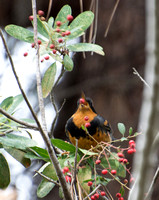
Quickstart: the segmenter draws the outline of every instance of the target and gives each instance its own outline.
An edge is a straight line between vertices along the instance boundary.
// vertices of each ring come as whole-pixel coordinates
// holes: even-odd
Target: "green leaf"
[[[49,156],[49,155],[46,149],[41,148],[36,146],[32,147],[29,149],[34,152],[43,158],[47,158],[48,160]]]
[[[9,109],[13,102],[13,97],[12,96],[10,97],[6,97],[8,98],[4,99],[0,105],[0,107],[6,111]]]
[[[119,132],[124,136],[124,135],[126,131],[125,125],[123,123],[119,123],[117,124]]]
[[[7,187],[9,185],[10,181],[10,172],[8,164],[4,156],[0,153],[0,188],[3,189]]]
[[[37,29],[40,34],[49,39],[49,34],[47,30],[47,26],[46,28],[47,25],[44,25],[46,24],[42,22],[38,16],[37,19]],[[33,23],[33,22],[32,21],[32,23]]]
[[[14,97],[13,96],[13,101],[11,105],[8,110],[8,113],[13,114],[13,113],[15,110],[24,99],[22,95],[20,94],[18,95]]]
[[[72,59],[66,54],[64,57],[64,61],[63,59],[64,63],[64,66],[67,71],[72,71],[73,67],[74,64]]]
[[[71,7],[68,5],[64,5],[66,6],[63,6],[57,15],[57,16],[55,20],[54,27],[55,29],[57,27],[56,23],[57,21],[61,21],[62,23],[61,28],[60,26],[61,29],[67,27],[68,23],[69,23],[67,19],[67,15],[71,15],[72,11],[71,12]]]
[[[112,182],[112,179],[106,178],[98,175],[96,178],[96,184],[99,185],[100,184],[106,186],[111,180]]]
[[[94,14],[90,11],[86,11],[80,14],[73,20],[68,28],[70,31],[71,33],[68,37],[67,35],[67,39],[72,39],[80,36],[84,34],[85,30],[90,26],[93,21],[94,17]]]
[[[43,179],[39,185],[37,189],[37,196],[40,198],[42,198],[49,194],[49,193],[53,188],[55,185],[55,184],[44,179]]]
[[[98,155],[98,153],[88,151],[84,149],[79,148],[79,152],[80,150],[83,154],[88,155]]]
[[[6,134],[5,137],[0,137],[0,142],[3,146],[8,147],[14,147],[18,149],[25,150],[27,148],[31,147],[36,146],[36,142],[33,140],[25,137],[12,134]]]
[[[31,163],[30,159],[26,158],[25,157],[25,152],[18,149],[17,149],[10,147],[4,147],[5,150],[14,158],[19,162],[25,167],[27,168],[28,167],[32,164]]]
[[[56,62],[54,62],[47,70],[44,75],[43,79],[42,80],[42,87],[43,97],[46,98],[48,96],[51,91],[55,80],[56,70]]]
[[[131,126],[129,129],[129,136],[131,136],[133,132],[133,128]]]
[[[75,147],[71,144],[59,139],[51,139],[51,143],[55,146],[58,147],[58,148],[66,151],[75,152]]]
[[[124,187],[122,185],[121,188],[119,192],[121,195],[122,196],[124,196],[125,192]]]
[[[51,29],[53,27],[54,19],[55,18],[51,17],[48,19],[48,25]]]
[[[26,42],[33,43],[34,41],[34,36],[33,32],[32,32],[29,30],[25,28],[15,25],[7,25],[5,28],[6,32],[10,35],[15,38]]]
[[[87,43],[78,43],[71,45],[67,46],[67,48],[71,51],[78,52],[82,52],[91,51],[101,55],[104,55],[103,48],[100,46],[95,44]]]

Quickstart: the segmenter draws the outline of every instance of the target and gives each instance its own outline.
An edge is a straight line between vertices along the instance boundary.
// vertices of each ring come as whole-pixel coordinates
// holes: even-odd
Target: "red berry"
[[[122,197],[121,196],[121,193],[117,193],[116,196],[118,198]]]
[[[101,159],[100,161],[99,159],[95,161],[96,164],[100,164],[101,163]]]
[[[42,43],[41,40],[38,40],[38,44],[40,45]]]
[[[100,194],[102,195],[100,196],[105,196],[107,194],[103,191],[102,190]]]
[[[50,44],[50,49],[52,49],[56,46],[54,44]]]
[[[124,154],[120,152],[117,153],[118,157],[122,158],[123,156],[124,158]]]
[[[35,43],[32,43],[31,46],[33,49],[35,47]]]
[[[44,57],[45,60],[49,60],[50,56],[49,58],[49,55],[48,55]]]
[[[86,124],[85,122],[85,127],[88,128],[92,125],[88,122]]]
[[[65,35],[67,35],[67,36],[71,34],[71,32],[67,30],[66,32],[65,30]]]
[[[128,182],[128,180],[126,179],[124,179],[124,184],[127,184]]]
[[[105,175],[109,172],[107,171],[109,170],[105,169],[103,171],[102,169],[102,174]]]
[[[57,51],[54,49],[52,50],[53,54],[56,54]]]
[[[88,121],[89,119],[88,115],[87,117],[86,115],[84,118],[85,121]]]
[[[29,20],[32,21],[33,21],[33,16],[31,16],[33,15],[29,16]]]
[[[62,22],[61,21],[57,21],[56,24],[57,26],[61,26],[62,24]]]
[[[130,146],[132,143],[135,144],[135,141],[134,140],[130,140],[129,143]]]
[[[95,196],[93,194],[91,197],[91,200],[95,200]]]
[[[38,14],[39,16],[43,16],[44,15],[44,11],[40,10],[39,9]]]
[[[68,167],[64,167],[63,169],[65,173],[69,172],[69,168]]]
[[[123,159],[123,163],[127,164],[126,163],[129,161],[127,159]]]
[[[23,55],[25,58],[28,54],[28,52],[25,52]]]
[[[73,16],[71,15],[67,15],[67,19],[68,21],[72,21],[73,20]]]
[[[64,31],[61,35],[63,36],[61,37],[65,37],[66,36]]]
[[[43,57],[41,60],[41,64],[44,60],[44,59]]]
[[[84,104],[85,106],[86,102],[85,100],[86,99],[80,98],[79,102],[80,104]]]
[[[136,146],[136,144],[135,143],[131,143],[130,145],[131,146],[129,147],[134,149]]]
[[[62,30],[58,28],[57,27],[55,31],[59,33],[59,32]]]
[[[127,153],[129,154],[133,154],[134,153],[134,149],[130,148],[131,149],[128,149]]]
[[[119,161],[119,162],[123,162],[124,158],[120,158]]]
[[[121,197],[117,200],[125,200],[123,199],[125,198]]]
[[[117,171],[115,170],[111,170],[111,174],[114,175],[116,175]]]
[[[71,182],[71,177],[69,176],[65,176],[65,178],[66,182],[72,183]]]
[[[87,186],[92,186],[93,183],[90,181],[89,180],[87,184],[89,185]]]
[[[62,37],[61,39],[60,37],[58,40],[59,43],[62,43],[63,41]]]
[[[99,198],[99,194],[97,193],[94,194],[96,200],[97,199]]]

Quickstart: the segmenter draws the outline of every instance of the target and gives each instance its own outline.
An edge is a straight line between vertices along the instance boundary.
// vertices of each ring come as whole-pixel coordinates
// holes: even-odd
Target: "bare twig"
[[[46,176],[40,172],[36,170],[34,171],[40,175],[40,176],[44,178],[50,182],[54,183],[56,186],[60,187],[60,184],[55,181],[52,179]]]
[[[151,199],[150,198],[152,193],[153,187],[156,182],[156,181],[159,176],[159,167],[158,167],[153,178],[150,186],[147,194],[145,198],[145,200]]]
[[[46,22],[48,19],[50,14],[53,1],[54,0],[49,0],[49,4],[46,18]]]
[[[40,110],[41,118],[42,123],[44,132],[47,133],[47,128],[45,114],[44,102],[42,93],[41,80],[40,63],[39,47],[38,42],[37,27],[37,23],[36,6],[36,0],[32,0],[32,4],[33,18],[34,34],[34,39],[36,47],[37,52],[36,53],[36,75],[37,87],[37,91],[39,103],[39,106]]]
[[[113,11],[111,15],[109,20],[108,25],[105,32],[104,37],[107,37],[108,32],[110,28],[111,23],[117,8],[120,1],[121,0],[117,0],[115,5],[113,9]]]
[[[140,79],[146,86],[150,88],[150,86],[148,84],[141,76],[134,67],[133,69],[134,70],[133,74],[137,75]]]
[[[36,126],[21,120],[19,120],[6,112],[6,111],[1,108],[0,109],[0,113],[4,115],[8,118],[16,122],[17,123],[22,125],[26,127],[24,128],[35,129],[33,130],[38,130],[40,129]]]
[[[40,71],[39,62],[39,54],[37,51],[37,81],[38,93],[40,112],[41,110],[42,121],[44,118],[43,127],[44,128],[41,128],[41,134],[47,147],[50,158],[55,168],[57,176],[58,176],[60,184],[61,184],[61,188],[62,188],[65,200],[72,200],[72,198],[69,189],[68,185],[66,182],[65,178],[63,174],[59,163],[54,150],[48,136],[47,131],[45,119],[45,113],[42,94],[41,83]],[[34,24],[34,34],[35,42],[38,49],[37,36],[37,26],[36,9],[36,0],[32,0],[33,16],[35,21]],[[41,125],[39,126],[41,127]]]
[[[88,193],[90,194],[83,199],[83,200],[87,200],[87,198],[93,195],[101,186],[100,184],[90,193]]]

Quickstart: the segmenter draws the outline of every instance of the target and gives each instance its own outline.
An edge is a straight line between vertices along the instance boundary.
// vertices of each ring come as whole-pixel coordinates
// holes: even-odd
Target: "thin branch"
[[[24,126],[26,127],[24,128],[30,128],[31,129],[38,130],[40,129],[36,126],[21,120],[19,120],[6,112],[6,111],[1,108],[0,109],[0,113],[4,115],[8,118],[15,122]]]
[[[47,22],[51,11],[52,3],[53,5],[53,0],[49,0],[49,4],[46,18],[46,20]]]
[[[135,68],[131,68],[134,70],[133,74],[137,75],[140,79],[146,86],[150,88],[150,86],[148,84],[141,76],[137,71]]]
[[[101,186],[100,183],[92,192],[87,195],[89,196],[87,196],[82,200],[87,200],[87,198],[93,195]]]
[[[159,176],[159,167],[158,167],[153,178],[148,191],[147,196],[146,194],[145,200],[146,200],[150,199],[153,189],[153,187],[157,180]]]
[[[50,182],[54,183],[56,186],[60,187],[60,184],[55,181],[52,179],[48,177],[36,170],[34,171],[40,175],[40,176],[44,178]]]
[[[37,90],[39,105],[41,117],[42,125],[43,125],[43,129],[46,135],[47,133],[47,128],[45,114],[44,102],[42,93],[41,80],[40,63],[39,47],[38,42],[37,23],[36,6],[36,0],[32,0],[32,5],[33,19],[34,35],[34,39],[36,47],[37,52],[36,53],[36,76],[37,86]]]
[[[44,118],[43,124],[43,128],[41,128],[41,133],[42,136],[45,143],[47,147],[50,158],[54,167],[56,171],[57,176],[58,176],[61,187],[63,191],[64,197],[65,200],[72,200],[72,199],[68,184],[67,184],[64,176],[62,172],[61,167],[59,163],[54,150],[48,136],[47,131],[45,119],[45,116],[44,111],[45,113],[44,107],[42,95],[41,82],[40,72],[39,61],[39,53],[37,56],[37,87],[39,90],[38,89],[39,106],[41,110],[42,121]],[[36,9],[36,0],[32,0],[33,15],[34,21],[35,19],[34,26],[34,36],[36,45],[38,48],[37,37],[37,26]],[[41,125],[39,126],[41,127]]]
[[[112,22],[113,18],[117,8],[120,1],[121,0],[117,0],[115,5],[113,9],[113,11],[111,15],[109,20],[108,25],[105,32],[104,37],[107,37],[108,32],[110,28],[110,26]]]

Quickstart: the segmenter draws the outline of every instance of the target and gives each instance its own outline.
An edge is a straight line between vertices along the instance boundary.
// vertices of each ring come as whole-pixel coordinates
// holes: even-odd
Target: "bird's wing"
[[[98,115],[97,115],[91,123],[94,124],[96,124],[97,128],[98,126],[100,130],[101,128],[101,131],[106,132],[104,133],[110,134],[111,138],[113,138],[112,131],[111,127],[108,121],[103,118],[102,116]]]

